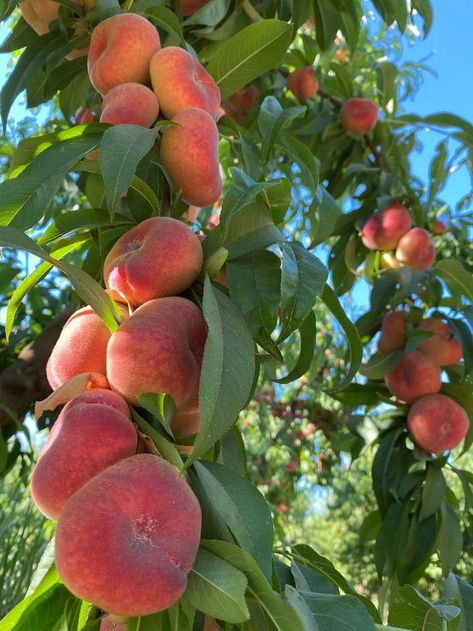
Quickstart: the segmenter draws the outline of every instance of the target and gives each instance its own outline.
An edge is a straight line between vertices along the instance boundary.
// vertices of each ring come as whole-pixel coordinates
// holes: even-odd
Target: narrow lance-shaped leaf
[[[326,284],[322,293],[321,299],[338,321],[343,329],[347,339],[348,345],[348,358],[349,368],[344,378],[337,384],[326,390],[328,394],[340,390],[349,385],[356,374],[361,364],[363,353],[363,348],[357,328],[350,320],[347,316],[334,291],[330,286]]]
[[[139,162],[151,149],[155,142],[159,131],[159,128],[147,129],[134,125],[115,125],[106,130],[100,144],[100,153],[99,160],[102,172],[105,188],[108,209],[112,221],[122,195],[128,188],[132,180]]]
[[[280,342],[300,326],[314,306],[317,298],[322,293],[328,274],[327,270],[320,260],[304,248],[302,244],[296,242],[292,243],[286,243],[282,245],[283,254],[281,280],[281,312],[282,330],[279,338]]]
[[[248,26],[237,33],[218,49],[211,59],[207,69],[218,85],[223,99],[228,97],[255,79],[278,65],[283,59],[291,40],[292,32],[292,26],[276,19],[270,19],[257,22]]]
[[[207,275],[204,283],[203,312],[208,328],[208,334],[204,354],[200,383],[199,403],[201,427],[194,444],[193,450],[187,461],[187,466],[202,456],[232,425],[250,396],[255,370],[255,354],[253,341],[240,310],[228,297],[213,287]]]
[[[69,279],[82,299],[93,308],[112,333],[118,326],[119,310],[111,299],[95,280],[82,270],[74,266],[55,259],[29,237],[19,230],[8,227],[0,227],[0,247],[5,247],[27,251],[41,259],[50,263],[62,271]]]

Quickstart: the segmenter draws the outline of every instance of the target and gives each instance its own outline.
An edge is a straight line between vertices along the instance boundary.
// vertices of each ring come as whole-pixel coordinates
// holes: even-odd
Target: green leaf
[[[432,23],[433,14],[432,7],[430,0],[413,0],[412,4],[412,8],[416,10],[421,16],[424,22],[424,37],[426,37],[430,31]]]
[[[441,524],[437,542],[439,556],[441,563],[443,575],[446,577],[456,564],[462,551],[463,545],[463,536],[459,519],[454,509],[447,502],[443,502],[441,509]]]
[[[31,26],[21,17],[15,25],[0,47],[0,53],[6,53],[15,51],[23,48],[37,38],[38,36]]]
[[[338,79],[342,92],[344,98],[349,99],[353,96],[353,81],[349,71],[348,70],[345,65],[333,62],[331,62],[330,67],[333,71]]]
[[[266,579],[251,555],[234,545],[222,541],[212,540],[202,540],[201,546],[219,556],[244,573],[248,580],[248,591],[251,596],[251,600],[247,600],[248,604],[256,601],[262,619],[267,626],[263,627],[258,625],[257,629],[271,629],[277,631],[304,631],[303,627],[294,611],[281,600],[278,594],[274,593]]]
[[[60,215],[56,215],[38,240],[38,244],[46,244],[78,230],[85,230],[89,231],[95,228],[104,227],[114,227],[122,225],[133,225],[129,218],[122,216],[117,216],[112,223],[110,219],[103,209],[85,209],[83,210],[70,210]]]
[[[313,8],[316,27],[316,35],[317,41],[322,51],[326,51],[332,45],[339,27],[340,29],[339,13],[331,0],[313,0]]]
[[[279,136],[279,143],[287,154],[297,163],[301,170],[301,174],[313,194],[317,191],[319,171],[318,162],[314,155],[307,145],[297,139],[294,135],[287,132],[282,132]]]
[[[202,547],[198,553],[195,563],[187,579],[187,587],[183,596],[192,606],[208,615],[233,623],[241,623],[249,618],[249,613],[245,601],[245,593],[248,582],[244,574],[229,563]]]
[[[84,127],[80,128],[76,127],[60,135],[61,139],[45,149],[15,178],[6,180],[0,184],[0,225],[6,225],[23,230],[30,228],[42,218],[64,177],[82,158],[99,144],[101,136],[96,133],[88,134]]]
[[[317,331],[316,326],[316,317],[312,310],[298,328],[300,335],[300,348],[298,360],[289,373],[285,377],[279,378],[272,377],[272,381],[284,384],[292,382],[304,375],[310,368],[314,355]]]
[[[366,608],[363,605],[355,596],[349,595],[344,595],[340,596],[328,594],[316,594],[309,592],[302,592],[301,594],[308,605],[320,629],[324,631],[375,631],[376,627]]]
[[[381,104],[386,107],[391,103],[390,107],[395,108],[397,101],[397,85],[396,83],[398,75],[397,67],[392,62],[383,62],[378,65],[377,70],[377,77],[378,91],[381,96]]]
[[[50,263],[62,271],[69,279],[82,299],[93,308],[109,329],[112,332],[118,328],[118,320],[120,317],[120,312],[111,299],[95,280],[82,270],[72,265],[59,261],[50,255],[31,239],[21,231],[14,228],[6,227],[0,227],[0,247],[7,247],[27,251],[36,256]]]
[[[49,273],[53,266],[53,264],[45,261],[39,265],[36,269],[23,280],[19,284],[15,289],[8,304],[5,319],[5,335],[8,340],[12,330],[17,311],[27,293]],[[58,260],[64,257],[70,252],[83,246],[86,242],[90,240],[90,235],[79,240],[76,240],[61,247],[60,246],[51,252],[51,256]]]
[[[16,98],[42,71],[43,66],[51,52],[55,51],[63,40],[61,34],[55,31],[34,39],[23,52],[16,63],[13,70],[4,84],[1,92],[0,101],[0,108],[3,127],[5,133],[8,116],[11,108]]]
[[[281,317],[282,329],[279,339],[282,340],[299,327],[306,318],[314,306],[317,298],[321,295],[328,276],[327,269],[318,258],[305,249],[303,245],[297,242],[282,244],[281,248],[283,253],[281,277]]]
[[[239,168],[231,168],[231,184],[229,189],[224,198],[220,219],[220,224],[224,240],[228,235],[232,218],[240,211],[256,200],[257,195],[266,189],[276,186],[279,182],[278,181],[256,182]]]
[[[301,115],[306,111],[307,107],[295,107],[284,109],[274,96],[268,96],[263,100],[258,117],[258,126],[263,140],[262,149],[262,159],[265,164],[268,161],[271,151],[281,129],[291,121]]]
[[[100,153],[99,160],[103,177],[108,208],[111,220],[113,220],[119,203],[123,194],[128,188],[134,176],[138,163],[152,148],[159,132],[159,128],[147,129],[134,125],[114,125],[105,131],[100,146]]]
[[[340,22],[340,29],[346,40],[348,45],[352,52],[354,52],[357,46],[360,30],[360,18],[357,12],[357,3],[352,0],[331,0],[337,9]]]
[[[434,514],[439,511],[443,502],[447,490],[447,486],[445,480],[442,470],[432,466],[428,466],[424,487],[422,493],[422,508],[418,519],[421,521]]]
[[[320,627],[315,620],[310,608],[300,593],[290,585],[285,585],[285,599],[291,607],[296,613],[305,631],[320,631]]]
[[[186,47],[186,44],[182,30],[178,17],[172,10],[165,7],[157,6],[151,6],[144,11],[143,15],[151,18],[153,22],[155,22],[162,28],[168,32],[177,36],[183,46]]]
[[[196,462],[194,466],[198,476],[215,510],[220,516],[228,527],[237,543],[252,556],[268,579],[270,579],[272,562],[271,558],[272,544],[274,535],[271,512],[267,503],[258,490],[244,478],[239,476],[233,471],[220,464],[207,462],[200,463]]]
[[[290,44],[292,33],[292,26],[281,21],[273,19],[259,21],[244,28],[219,47],[206,68],[219,86],[223,100],[228,97],[252,81],[280,64]]]
[[[55,628],[55,624],[60,620],[63,614],[66,603],[71,597],[70,592],[61,584],[57,583],[40,594],[31,596],[20,602],[0,623],[0,631],[43,631],[50,631]]]
[[[444,589],[445,597],[453,599],[459,603],[461,610],[461,619],[457,631],[467,631],[473,627],[473,586],[471,585],[463,579],[451,573],[447,578],[444,584]]]
[[[409,585],[400,587],[398,595],[393,601],[389,614],[388,623],[391,625],[395,625],[415,631],[453,631],[455,627],[448,624],[460,616],[460,609],[452,605],[433,605],[425,598],[413,587]]]
[[[359,369],[362,360],[363,352],[363,348],[357,328],[348,318],[334,291],[330,286],[326,284],[321,296],[322,300],[337,320],[345,332],[348,344],[348,358],[349,368],[344,378],[337,384],[329,389],[324,390],[329,394],[336,392],[348,386]]]
[[[360,374],[361,374],[369,379],[378,379],[382,378],[396,367],[403,355],[403,351],[396,351],[386,355],[378,352],[374,353],[370,358],[368,362],[362,364],[359,370]]]
[[[227,263],[227,273],[230,296],[240,307],[250,330],[255,340],[266,350],[277,358],[281,358],[278,348],[271,336],[277,322],[280,299],[280,281],[281,275],[279,258],[271,252],[263,250],[257,250],[251,253],[241,257],[233,259]]]
[[[192,452],[187,461],[187,466],[199,458],[231,427],[250,396],[255,372],[254,344],[240,310],[228,297],[213,287],[207,275],[204,283],[203,312],[208,328],[208,335],[205,347],[200,383],[199,403],[201,428],[196,438]]]
[[[443,139],[437,146],[430,167],[430,174],[429,192],[427,206],[431,206],[439,191],[444,187],[447,177],[447,172],[448,168],[446,163],[448,155],[447,150],[447,139]]]
[[[138,396],[138,399],[140,405],[156,418],[171,438],[175,439],[171,428],[171,423],[175,415],[176,407],[174,400],[171,396],[165,393],[143,393]]]
[[[448,288],[454,292],[458,291],[459,292],[470,301],[473,302],[473,275],[468,272],[460,262],[454,259],[443,259],[435,264],[434,270],[445,282]]]

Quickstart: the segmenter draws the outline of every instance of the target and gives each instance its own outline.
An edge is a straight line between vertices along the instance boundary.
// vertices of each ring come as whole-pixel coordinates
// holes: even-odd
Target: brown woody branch
[[[36,338],[23,348],[15,361],[0,373],[0,426],[10,423],[17,415],[20,420],[32,406],[35,401],[43,399],[49,394],[51,390],[46,377],[46,363],[63,327],[71,312],[67,311],[56,317]],[[11,415],[6,411],[10,409]]]

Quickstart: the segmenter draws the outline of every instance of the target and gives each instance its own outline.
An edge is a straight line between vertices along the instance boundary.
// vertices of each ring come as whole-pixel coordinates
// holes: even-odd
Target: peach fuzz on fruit
[[[214,118],[216,118],[220,107],[220,92],[214,80],[202,65],[199,60],[183,49],[175,46],[170,46],[160,50],[151,58],[150,72],[153,89],[159,102],[162,113],[168,119],[175,117],[178,113],[191,108],[198,108],[206,111]]]
[[[429,268],[434,263],[436,256],[435,248],[430,235],[425,229],[414,227],[405,234],[400,239],[396,249],[396,258],[401,264],[406,265],[414,269],[425,270]]]
[[[427,339],[417,348],[440,366],[444,366],[458,363],[462,359],[463,355],[462,347],[458,339],[454,337],[447,324],[438,317],[424,319],[418,326],[419,330],[432,332],[434,334]]]
[[[165,129],[161,142],[160,155],[163,164],[171,176],[177,188],[181,190],[184,201],[191,205],[202,207],[210,206],[216,202],[222,193],[222,182],[220,177],[218,148],[219,136],[216,124],[211,116],[204,110],[193,108],[181,112],[172,119],[177,125],[170,126]]]
[[[364,135],[370,132],[376,125],[378,118],[378,107],[370,100],[362,98],[351,98],[343,103],[340,112],[341,122],[346,131],[352,132]]]
[[[106,350],[111,333],[105,324],[92,308],[87,306],[76,311],[66,322],[47,362],[46,371],[48,381],[52,389],[56,390],[71,378],[83,373],[93,372],[106,375]],[[126,316],[126,311],[123,307],[123,315]]]
[[[180,5],[183,16],[187,17],[191,15],[198,10],[208,4],[209,0],[180,0]],[[178,5],[178,0],[171,0],[171,6],[175,9]]]
[[[385,376],[385,382],[388,389],[398,400],[407,403],[412,403],[416,400],[428,394],[435,394],[440,390],[441,384],[441,376],[439,366],[422,353],[415,351],[404,356],[393,370]]]
[[[401,311],[391,311],[386,314],[383,320],[381,330],[381,335],[378,344],[378,349],[382,354],[387,354],[404,348],[407,341],[406,324],[405,314]]]
[[[137,395],[149,392],[161,393],[165,392],[174,398],[177,408],[177,414],[171,426],[176,436],[192,435],[198,430],[199,412],[198,402],[200,373],[207,332],[203,315],[196,305],[182,297],[167,297],[149,301],[137,309],[118,329],[111,337],[107,350],[107,375],[111,388],[133,404],[138,404]]]
[[[114,290],[133,306],[138,306],[152,299],[176,295],[188,289],[200,274],[203,261],[202,246],[197,236],[183,222],[167,217],[153,217],[142,222],[119,238],[106,257],[104,265],[104,278],[107,288]]]
[[[68,500],[58,521],[55,545],[56,567],[67,588],[77,597],[113,614],[125,616],[143,616],[166,609],[178,600],[186,588],[187,576],[193,565],[199,545],[201,526],[201,511],[198,501],[184,478],[174,466],[154,455],[142,454],[129,457],[107,468],[93,478]]]
[[[33,472],[31,482],[31,492],[33,500],[43,514],[57,520],[67,500],[87,482],[105,468],[136,453],[137,445],[137,433],[131,421],[131,415],[127,404],[121,397],[109,390],[95,389],[84,393],[66,404],[55,423],[43,448]]]
[[[365,223],[362,229],[362,239],[363,243],[367,248],[375,250],[390,250],[396,248],[402,236],[406,234],[410,229],[412,224],[409,212],[402,204],[396,203],[392,203],[378,213],[373,213]]]
[[[287,87],[298,99],[305,100],[312,98],[318,91],[318,82],[314,68],[310,66],[308,66],[295,69],[290,73],[287,79]]]
[[[100,94],[104,95],[115,86],[124,83],[137,83],[148,84],[150,80],[149,67],[151,59],[160,48],[160,39],[156,28],[144,17],[131,13],[121,13],[113,16],[99,23],[93,30],[88,57],[88,66],[89,76],[93,86]]]
[[[442,394],[434,394],[418,399],[409,410],[407,423],[409,431],[415,443],[429,453],[438,454],[457,447],[467,434],[470,425],[467,413],[456,401]]]
[[[112,88],[104,97],[102,105],[102,110],[100,122],[115,124],[132,124],[148,128],[151,127],[158,117],[159,113],[159,105],[156,97],[154,93],[150,88],[138,83],[123,83]]]

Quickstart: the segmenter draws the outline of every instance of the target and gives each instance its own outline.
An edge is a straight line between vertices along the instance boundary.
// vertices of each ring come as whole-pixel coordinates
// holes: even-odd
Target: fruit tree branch
[[[33,340],[23,348],[15,361],[0,373],[0,425],[7,425],[15,415],[22,418],[35,401],[45,398],[51,390],[46,377],[46,363],[63,327],[71,312],[67,311],[57,317]],[[7,410],[11,410],[12,415],[8,414]]]

